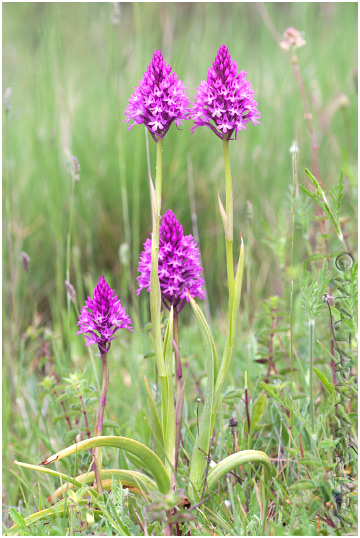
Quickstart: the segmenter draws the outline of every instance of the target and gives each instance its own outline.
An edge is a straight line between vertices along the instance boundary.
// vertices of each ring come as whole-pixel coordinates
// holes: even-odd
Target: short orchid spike
[[[163,304],[170,310],[172,305],[175,312],[179,313],[189,299],[188,292],[193,297],[204,299],[206,293],[203,288],[204,281],[200,276],[203,270],[200,264],[200,252],[191,234],[184,237],[182,227],[172,211],[168,210],[164,216],[160,227],[158,271]],[[137,279],[139,287],[137,291],[138,296],[144,287],[150,293],[151,257],[151,239],[147,239],[140,257],[138,268],[140,275]]]
[[[205,126],[211,129],[220,139],[231,140],[232,134],[236,140],[238,130],[246,129],[246,124],[252,121],[254,125],[259,124],[260,113],[257,109],[257,102],[253,99],[254,92],[246,78],[246,71],[238,72],[237,64],[232,60],[227,47],[223,45],[219,48],[214,63],[208,70],[207,81],[203,80],[198,87],[190,113],[195,125],[191,128],[192,133],[197,127]]]
[[[175,72],[171,72],[172,68],[164,61],[160,50],[156,50],[150,63],[139,84],[134,93],[129,100],[129,104],[125,112],[127,118],[124,122],[129,123],[132,119],[134,123],[130,125],[129,129],[137,124],[144,124],[148,129],[156,142],[165,136],[173,122],[177,126],[184,123],[181,121],[189,118],[189,100],[186,94],[187,90],[179,79]]]
[[[108,284],[103,274],[95,287],[92,299],[88,297],[78,319],[79,330],[75,335],[84,334],[86,341],[86,346],[93,344],[97,344],[101,353],[108,352],[112,341],[116,337],[115,334],[119,329],[126,328],[133,332],[132,322],[121,303]]]

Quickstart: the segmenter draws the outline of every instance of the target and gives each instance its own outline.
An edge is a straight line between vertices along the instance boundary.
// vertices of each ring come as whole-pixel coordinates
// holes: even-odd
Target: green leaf
[[[265,382],[260,382],[259,384],[267,394],[276,400],[279,404],[284,405],[284,404],[283,400],[281,400],[276,389],[273,385],[266,384]]]
[[[123,523],[118,513],[117,509],[109,495],[107,495],[106,498],[106,508],[108,511],[111,517],[118,525],[121,529],[125,536],[129,536],[131,535],[130,531],[127,526]],[[117,530],[115,526],[115,530]],[[111,523],[111,518],[110,521]]]
[[[116,422],[111,420],[105,419],[103,422],[103,428],[110,427],[117,428],[115,429],[120,429],[120,426]]]
[[[322,468],[323,467],[323,463],[320,461],[313,458],[307,457],[303,457],[305,458],[299,458],[298,461],[304,465],[306,465],[318,467]]]
[[[222,219],[225,235],[226,239],[229,239],[228,232],[228,221],[227,217],[226,212],[221,201],[220,195],[218,191],[218,199],[220,214]]]
[[[168,473],[170,474],[175,464],[175,440],[176,432],[174,400],[173,373],[172,364],[173,366],[173,357],[172,353],[173,349],[172,343],[173,337],[173,316],[174,318],[173,306],[171,309],[164,340],[164,359],[166,378],[163,382],[165,386],[165,391],[162,396],[163,412],[166,413],[166,428],[163,428],[164,436],[164,442],[166,458],[166,468]]]
[[[200,309],[193,298],[189,295],[190,302],[199,325],[202,336],[203,344],[207,361],[207,384],[204,404],[199,424],[199,434],[196,435],[191,462],[190,475],[190,483],[194,485],[199,492],[203,478],[205,467],[205,462],[202,451],[207,453],[209,449],[210,439],[212,432],[212,423],[213,405],[215,374],[215,345],[210,330]],[[190,497],[194,499],[196,494],[193,490],[191,485],[189,492]]]
[[[229,329],[227,335],[223,357],[218,375],[216,380],[214,402],[213,409],[211,430],[213,429],[217,410],[219,405],[222,387],[226,376],[233,351],[235,341],[237,322],[239,311],[241,295],[242,283],[244,264],[244,244],[241,236],[240,235],[241,244],[237,269],[235,277],[233,297],[230,299],[229,303],[231,306],[231,310],[229,313]]]
[[[14,523],[21,528],[21,532],[27,534],[25,535],[30,535],[30,533],[28,529],[27,528],[26,523],[23,516],[14,508],[10,507],[9,510],[9,514]]]
[[[215,489],[218,481],[222,479],[225,475],[240,466],[248,463],[259,464],[263,464],[265,471],[265,480],[267,487],[270,487],[272,466],[269,457],[264,452],[256,450],[246,450],[232,454],[221,461],[210,470],[207,481],[207,485],[210,491]]]
[[[152,420],[153,432],[155,444],[155,451],[163,463],[165,462],[165,457],[164,442],[162,426],[159,418],[155,403],[152,396],[146,377],[144,377],[145,385],[148,397],[148,398]]]
[[[123,437],[111,436],[102,436],[84,440],[71,446],[51,456],[41,463],[41,465],[47,465],[70,455],[88,450],[95,447],[112,447],[119,448],[134,455],[139,458],[142,462],[152,473],[157,483],[159,490],[163,493],[167,493],[170,488],[170,478],[163,464],[157,455],[144,445],[134,440]]]
[[[316,488],[316,484],[313,480],[303,479],[297,481],[293,484],[289,486],[290,491],[291,490],[304,490],[308,489],[313,490]]]
[[[325,502],[330,502],[332,499],[332,490],[331,486],[329,482],[323,482],[319,484],[320,491]]]
[[[160,378],[161,377],[165,377],[165,367],[163,357],[163,345],[161,335],[161,295],[158,271],[159,232],[159,211],[156,191],[151,179],[149,178],[152,213],[152,234],[151,257],[150,293],[151,324],[157,365]]]
[[[312,200],[316,201],[316,197],[315,197],[314,193],[313,193],[307,189],[302,185],[300,185],[300,187]]]
[[[27,528],[31,524],[37,521],[42,519],[61,515],[65,512],[64,508],[64,504],[65,503],[61,502],[50,508],[34,513],[24,519],[22,518],[25,525],[25,529],[21,524],[20,529],[22,533],[26,533],[26,535],[31,535]],[[8,529],[5,534],[8,535],[19,535],[19,526],[20,525],[16,524]],[[9,508],[9,511],[14,509]]]
[[[264,415],[266,408],[267,402],[267,398],[265,392],[262,392],[259,396],[254,404],[253,408],[251,424],[251,430],[252,432],[256,430],[261,421],[263,415]]]
[[[314,367],[313,366],[313,370],[321,382],[324,386],[327,391],[331,394],[335,393],[334,392],[334,387],[332,383],[327,378],[318,368]]]
[[[70,430],[65,433],[64,440],[65,443],[69,443],[73,441],[75,438],[80,432],[80,430]]]

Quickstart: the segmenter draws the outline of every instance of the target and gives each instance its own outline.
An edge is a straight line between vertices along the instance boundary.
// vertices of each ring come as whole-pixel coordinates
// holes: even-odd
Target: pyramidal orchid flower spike
[[[156,50],[148,67],[134,93],[129,100],[129,104],[125,112],[127,118],[124,122],[128,123],[133,120],[129,129],[137,124],[143,124],[147,127],[155,141],[158,142],[158,137],[163,138],[171,126],[172,122],[177,126],[184,123],[181,121],[189,118],[189,100],[186,94],[187,90],[181,81],[169,65],[164,61],[160,50]]]
[[[86,346],[93,344],[97,344],[100,352],[102,363],[102,385],[97,413],[96,436],[102,436],[103,419],[104,415],[109,379],[107,360],[107,354],[109,351],[112,340],[116,338],[115,334],[119,329],[126,328],[133,332],[132,322],[121,303],[107,282],[103,273],[95,288],[92,298],[88,297],[80,313],[77,324],[81,328],[75,335],[84,334],[86,341]],[[94,468],[98,492],[102,494],[101,465],[101,459],[100,448],[96,447],[93,452],[94,460]]]
[[[115,334],[119,329],[126,328],[133,332],[132,322],[121,303],[108,284],[103,274],[94,289],[93,298],[88,297],[80,313],[77,324],[81,328],[75,335],[84,334],[86,341],[86,346],[93,344],[97,344],[99,348],[100,352],[108,352],[112,341],[116,337]]]
[[[230,140],[233,134],[236,140],[238,130],[246,129],[246,124],[252,121],[254,125],[259,124],[260,113],[257,109],[257,102],[253,99],[254,92],[246,78],[246,71],[238,72],[237,64],[233,61],[226,46],[222,45],[219,49],[214,62],[208,71],[207,80],[203,80],[198,87],[193,106],[190,113],[195,125],[191,130],[193,132],[197,127],[206,126],[211,129],[221,139]]]
[[[175,312],[179,314],[188,299],[188,291],[192,297],[204,299],[205,295],[203,288],[204,280],[200,276],[203,270],[200,264],[200,252],[191,234],[184,236],[182,227],[172,211],[168,210],[163,217],[159,232],[159,256],[158,271],[163,304],[170,310],[172,305]],[[138,296],[144,287],[150,293],[151,253],[151,245],[152,239],[148,238],[144,244],[144,249],[141,254],[138,269],[140,275],[137,279],[139,287],[137,291]]]

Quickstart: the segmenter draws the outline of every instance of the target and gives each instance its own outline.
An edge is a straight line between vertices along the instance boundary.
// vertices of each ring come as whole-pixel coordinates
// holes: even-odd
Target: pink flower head
[[[294,48],[298,48],[306,44],[306,42],[303,38],[303,33],[297,30],[293,27],[289,27],[289,28],[285,30],[282,41],[280,41],[279,46],[284,50],[288,50],[292,47]]]
[[[201,277],[202,269],[200,262],[200,252],[191,234],[184,237],[182,227],[172,211],[168,210],[164,216],[160,227],[158,271],[163,304],[170,310],[172,305],[178,314],[184,306],[186,301],[189,301],[188,292],[193,297],[205,298],[205,292],[202,288],[204,281]],[[140,275],[137,279],[139,287],[137,292],[138,296],[144,287],[150,293],[151,255],[151,239],[147,239],[140,257],[138,268]]]
[[[86,341],[86,346],[93,344],[97,344],[99,348],[100,352],[108,352],[112,341],[116,336],[113,335],[120,329],[125,328],[133,332],[132,323],[120,301],[109,286],[105,279],[104,275],[102,275],[94,290],[93,298],[88,297],[78,319],[79,330],[75,335],[84,334]]]
[[[133,121],[129,128],[137,124],[144,124],[149,130],[157,143],[158,137],[163,138],[171,126],[172,122],[177,126],[183,123],[189,116],[189,100],[186,94],[186,89],[181,81],[174,72],[171,73],[172,68],[164,61],[160,50],[156,50],[150,63],[139,84],[134,93],[129,100],[129,104],[125,112],[127,118],[124,122],[129,123],[132,119]]]
[[[253,98],[254,92],[246,78],[246,71],[239,72],[236,63],[232,61],[227,47],[223,44],[219,49],[214,62],[208,71],[207,80],[203,80],[198,87],[193,106],[190,113],[195,125],[191,130],[193,132],[197,127],[206,126],[211,129],[219,138],[229,140],[233,134],[236,140],[238,130],[246,129],[246,124],[252,121],[254,125],[259,124],[260,114],[257,109],[257,103]]]

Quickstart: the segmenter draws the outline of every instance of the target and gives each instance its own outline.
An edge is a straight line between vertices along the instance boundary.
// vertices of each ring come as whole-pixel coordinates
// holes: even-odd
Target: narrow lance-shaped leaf
[[[228,236],[227,232],[228,228],[228,221],[225,209],[224,209],[220,196],[219,191],[218,194],[218,199],[220,214],[222,219],[225,235],[226,239],[229,239]]]
[[[139,489],[139,493],[147,493],[156,489],[156,484],[148,477],[142,473],[134,471],[114,469],[101,469],[101,477],[104,489],[106,489],[104,485],[105,481],[110,479],[110,484],[112,477],[117,477],[123,485],[124,485]],[[60,496],[64,494],[67,489],[74,489],[73,482],[70,482],[58,488],[47,500],[51,503],[55,501]],[[95,474],[93,471],[77,476],[75,480],[75,484],[76,486],[79,482],[84,485],[93,483],[95,479]]]
[[[205,396],[205,400],[199,424],[199,434],[196,435],[191,463],[190,476],[191,484],[194,484],[195,488],[199,491],[204,477],[205,463],[203,452],[208,453],[212,429],[211,420],[213,408],[214,387],[215,379],[215,363],[213,343],[210,331],[204,321],[202,313],[200,309],[192,297],[189,295],[190,302],[199,324],[202,336],[205,353],[207,360],[207,384]],[[193,500],[195,497],[195,492],[190,487],[189,495]]]
[[[172,364],[172,352],[173,348],[172,344],[173,336],[173,307],[171,307],[169,318],[164,340],[164,359],[166,371],[167,387],[166,399],[167,415],[166,431],[164,432],[165,450],[167,459],[166,468],[170,475],[175,464],[175,432],[176,428],[175,419],[174,394]]]
[[[154,400],[149,387],[146,376],[144,377],[145,385],[148,397],[152,419],[153,431],[154,438],[155,444],[155,451],[163,463],[165,462],[165,457],[164,442],[163,431]]]
[[[240,236],[241,240],[241,245],[237,270],[235,277],[234,295],[232,303],[232,311],[230,314],[230,325],[226,340],[223,358],[220,367],[219,373],[217,377],[215,388],[215,399],[213,408],[212,425],[212,429],[214,426],[216,414],[220,400],[220,396],[223,384],[226,376],[233,350],[236,333],[236,328],[239,311],[243,275],[244,261],[244,246],[242,236]]]
[[[156,359],[158,371],[160,377],[165,377],[165,367],[163,358],[163,354],[161,332],[161,294],[158,273],[159,230],[159,222],[157,196],[151,179],[149,179],[151,200],[153,228],[152,235],[151,260],[150,298],[150,303],[152,331],[154,342]]]
[[[144,445],[134,440],[123,437],[109,436],[103,436],[84,440],[65,449],[51,456],[41,463],[41,465],[47,465],[70,455],[87,450],[94,447],[110,447],[119,448],[138,457],[152,473],[155,479],[159,489],[163,493],[167,493],[170,488],[170,481],[169,476],[163,464],[156,454]]]
[[[263,464],[265,471],[265,481],[268,487],[270,485],[271,477],[271,462],[268,456],[264,452],[256,450],[246,450],[232,454],[217,464],[210,470],[207,481],[207,486],[210,491],[216,488],[218,481],[222,479],[227,474],[240,466],[248,463],[257,464]]]

